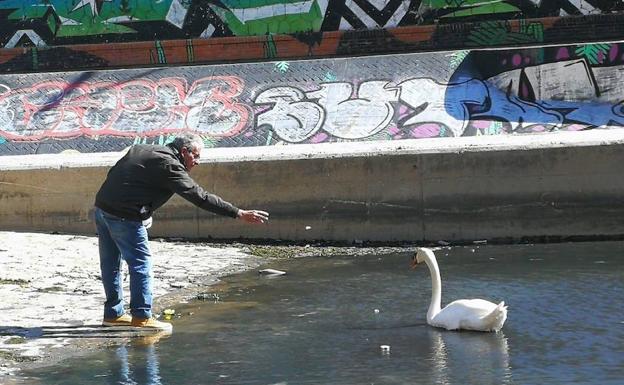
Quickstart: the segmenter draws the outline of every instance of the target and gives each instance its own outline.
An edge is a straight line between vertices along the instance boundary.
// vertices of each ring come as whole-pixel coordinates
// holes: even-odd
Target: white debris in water
[[[313,312],[308,312],[300,314],[293,315],[293,317],[306,317],[306,316],[318,314],[318,312],[316,311],[311,311]]]
[[[309,226],[305,226],[305,230],[310,230],[311,228],[311,226],[307,225]]]
[[[286,272],[284,271],[273,269],[268,268],[268,269],[259,270],[259,274],[261,274],[269,276],[277,276],[286,274]]]
[[[385,354],[389,354],[390,352],[390,345],[380,345],[381,352]]]
[[[378,309],[374,309],[374,313],[377,314],[381,313],[380,312],[380,310]]]

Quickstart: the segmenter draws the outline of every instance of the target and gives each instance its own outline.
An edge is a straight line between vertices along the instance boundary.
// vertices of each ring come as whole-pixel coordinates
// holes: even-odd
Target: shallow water
[[[209,289],[220,300],[198,301],[178,307],[178,312],[191,315],[174,320],[174,334],[157,342],[135,339],[59,365],[25,373],[32,384],[523,384],[624,384],[624,243],[619,242],[539,245],[459,247],[436,251],[442,273],[443,305],[455,299],[477,297],[497,302],[504,299],[509,307],[508,319],[501,333],[449,332],[427,326],[425,317],[430,298],[431,284],[427,267],[409,270],[410,253],[380,256],[312,258],[283,261],[267,267],[289,271],[285,276],[270,278],[251,272],[227,278],[224,284]],[[380,345],[390,345],[389,353],[381,350]]]

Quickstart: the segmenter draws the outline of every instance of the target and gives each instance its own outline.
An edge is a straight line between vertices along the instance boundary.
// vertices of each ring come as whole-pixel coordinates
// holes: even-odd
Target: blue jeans
[[[121,263],[122,259],[127,263],[130,279],[130,312],[133,317],[142,318],[148,318],[152,316],[151,310],[152,304],[152,284],[153,278],[151,254],[149,248],[147,231],[141,221],[132,221],[114,216],[96,207],[95,212],[95,221],[98,234],[101,276],[105,292],[106,298],[104,309],[104,319],[111,319],[124,315],[124,305],[121,270]]]

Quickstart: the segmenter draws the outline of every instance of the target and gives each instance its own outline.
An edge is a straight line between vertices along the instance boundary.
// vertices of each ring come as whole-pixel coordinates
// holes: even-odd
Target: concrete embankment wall
[[[244,208],[267,209],[272,215],[267,226],[254,226],[202,211],[176,196],[156,213],[151,235],[196,238],[254,238],[290,240],[379,241],[464,241],[488,239],[520,240],[526,237],[555,237],[624,235],[624,181],[622,177],[624,129],[613,129],[522,136],[474,137],[332,144],[319,144],[228,149],[206,149],[200,166],[193,170],[192,176],[207,189]],[[6,156],[0,166],[0,230],[51,231],[93,234],[92,207],[94,196],[109,168],[122,153]]]

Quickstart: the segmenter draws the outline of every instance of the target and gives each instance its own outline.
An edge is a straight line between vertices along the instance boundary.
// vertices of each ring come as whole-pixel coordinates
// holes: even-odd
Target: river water
[[[314,257],[274,262],[268,267],[288,271],[284,276],[269,278],[254,271],[226,278],[222,284],[210,288],[206,300],[180,305],[176,310],[182,317],[174,320],[174,335],[159,340],[139,339],[116,343],[88,356],[72,358],[61,364],[24,373],[31,384],[326,384],[592,384],[624,384],[624,243],[619,242],[530,245],[454,247],[436,250],[442,276],[442,305],[459,298],[482,298],[497,302],[503,299],[509,307],[508,320],[500,333],[452,332],[432,328],[426,324],[426,312],[430,300],[431,284],[428,268],[424,265],[415,270],[408,269],[412,252],[385,255]]]

